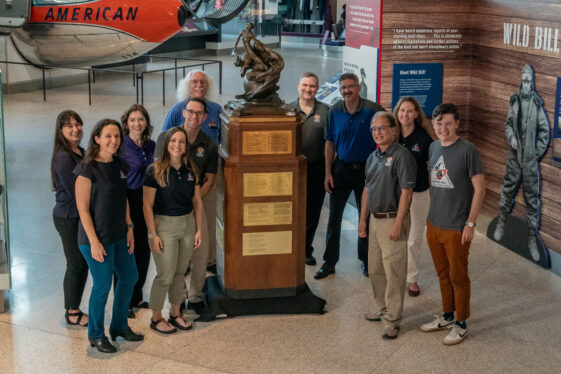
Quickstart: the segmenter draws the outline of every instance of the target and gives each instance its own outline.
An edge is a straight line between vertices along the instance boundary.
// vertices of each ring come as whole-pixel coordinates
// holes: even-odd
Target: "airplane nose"
[[[188,17],[188,11],[185,5],[181,5],[178,10],[178,22],[180,27],[182,27]]]

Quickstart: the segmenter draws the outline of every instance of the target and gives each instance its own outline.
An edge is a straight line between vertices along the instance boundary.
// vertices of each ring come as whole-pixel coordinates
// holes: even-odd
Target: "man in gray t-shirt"
[[[461,343],[468,334],[466,321],[470,313],[470,281],[468,273],[468,262],[469,248],[474,235],[475,221],[482,205],[485,193],[485,184],[482,164],[478,153],[473,144],[459,137],[456,132],[459,125],[459,116],[456,106],[452,104],[440,104],[433,112],[433,124],[438,140],[432,143],[429,150],[430,193],[431,197],[427,227],[427,240],[440,284],[443,308],[443,314],[431,322],[421,326],[421,331],[428,332],[444,329],[452,329],[444,339],[444,345],[453,345]]]
[[[385,333],[381,336],[385,339],[395,339],[398,334],[406,286],[407,262],[407,242],[410,224],[409,211],[416,179],[417,166],[412,154],[404,147],[396,142],[396,121],[391,113],[379,111],[374,116],[370,127],[374,140],[379,147],[367,158],[365,186],[362,197],[362,203],[359,227],[359,237],[367,237],[367,218],[370,213],[369,244],[369,273],[374,299],[379,311],[369,312],[364,316],[368,321],[384,321]]]

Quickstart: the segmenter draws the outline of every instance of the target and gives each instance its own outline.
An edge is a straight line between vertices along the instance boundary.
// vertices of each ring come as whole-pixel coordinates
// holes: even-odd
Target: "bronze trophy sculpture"
[[[288,108],[285,104],[279,97],[277,93],[279,89],[278,83],[281,72],[285,66],[284,61],[281,55],[258,40],[252,31],[253,27],[253,23],[248,23],[245,29],[241,31],[235,43],[232,54],[235,58],[234,65],[241,68],[240,74],[244,80],[244,87],[245,93],[235,97],[242,100],[230,102],[225,107],[244,113],[291,113],[288,115],[295,115],[294,109]],[[241,56],[238,49],[241,40],[246,55]]]

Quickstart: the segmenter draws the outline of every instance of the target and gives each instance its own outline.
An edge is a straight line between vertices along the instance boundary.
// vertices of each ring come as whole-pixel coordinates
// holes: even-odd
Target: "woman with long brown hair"
[[[148,168],[143,192],[144,200],[144,213],[150,239],[150,243],[157,273],[152,285],[149,304],[152,314],[150,326],[154,330],[164,334],[174,333],[178,329],[187,330],[192,328],[192,323],[185,320],[179,309],[184,300],[184,276],[190,261],[192,252],[201,246],[201,236],[203,209],[196,166],[189,156],[189,144],[185,130],[180,127],[174,127],[165,133],[163,152],[156,162]],[[161,315],[167,293],[171,307],[171,313],[167,322]]]
[[[409,295],[416,298],[420,293],[420,289],[418,285],[418,263],[419,252],[423,243],[425,224],[427,218],[429,205],[429,177],[427,169],[428,159],[428,152],[432,139],[423,127],[425,118],[423,111],[415,98],[411,97],[402,97],[398,102],[394,109],[393,114],[396,121],[399,125],[399,143],[409,149],[417,164],[417,169],[416,184],[413,190],[413,196],[410,209],[411,219],[411,226],[407,245],[408,249],[408,269],[407,278]]]
[[[78,247],[78,228],[79,220],[75,197],[75,186],[73,172],[74,168],[82,161],[85,151],[80,145],[83,134],[82,129],[83,123],[78,113],[71,110],[65,110],[58,115],[56,121],[53,153],[51,163],[51,179],[56,201],[53,211],[53,219],[55,227],[61,238],[66,259],[66,269],[63,284],[65,309],[66,309],[65,317],[67,325],[88,326],[88,315],[82,313],[79,309],[88,274],[88,266]]]
[[[111,353],[116,351],[115,347],[110,343],[104,333],[104,322],[105,308],[113,277],[113,273],[117,273],[118,279],[115,286],[112,319],[109,331],[113,342],[120,336],[129,341],[143,341],[143,336],[132,331],[128,325],[127,317],[129,304],[138,275],[133,254],[134,246],[133,225],[130,217],[127,199],[127,186],[126,175],[129,167],[120,157],[123,134],[119,123],[111,119],[105,119],[98,122],[92,131],[84,160],[75,170],[76,180],[76,203],[80,217],[79,236],[80,250],[88,263],[93,279],[93,285],[89,303],[90,319],[88,329],[88,337],[91,345],[101,352]]]

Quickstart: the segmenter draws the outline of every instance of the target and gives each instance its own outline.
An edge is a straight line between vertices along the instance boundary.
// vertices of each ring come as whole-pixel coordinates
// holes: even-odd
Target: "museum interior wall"
[[[556,30],[561,28],[561,5],[556,2],[529,0],[490,1],[480,0],[465,1],[443,0],[431,1],[396,0],[384,2],[382,28],[381,105],[391,109],[393,63],[441,62],[445,66],[442,93],[442,102],[454,102],[460,107],[462,120],[460,133],[470,139],[480,150],[485,167],[487,192],[482,214],[494,218],[498,213],[500,191],[503,180],[508,147],[505,138],[505,120],[508,112],[510,96],[520,89],[522,67],[526,64],[532,65],[535,72],[535,91],[541,96],[551,127],[551,139],[548,151],[542,159],[540,164],[542,179],[541,191],[542,207],[540,232],[546,246],[557,253],[561,253],[561,230],[556,229],[561,221],[561,163],[555,161],[552,156],[553,132],[557,77],[561,75],[561,42]],[[522,192],[517,194],[514,215],[524,218],[525,210]]]

